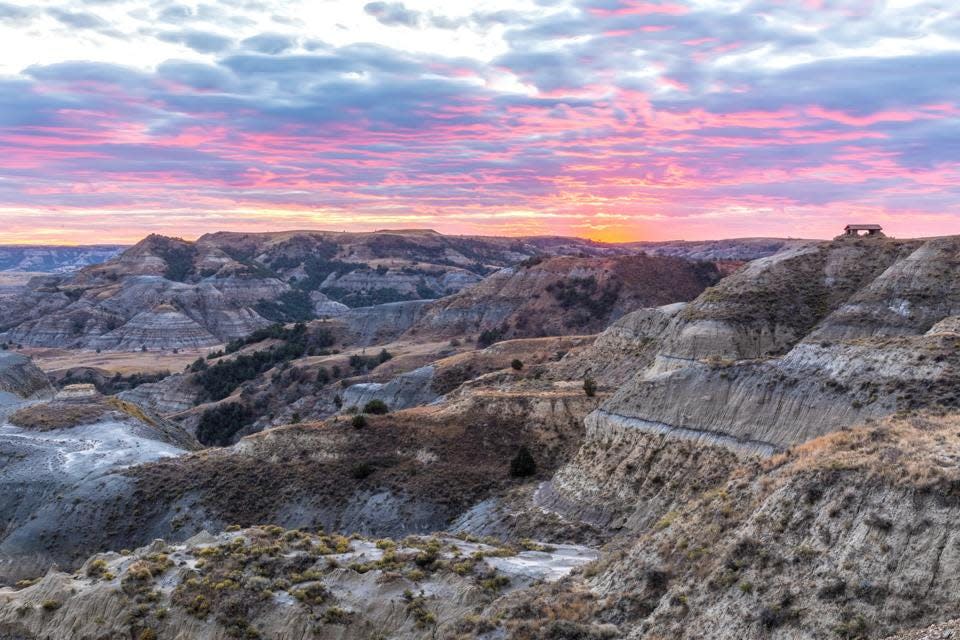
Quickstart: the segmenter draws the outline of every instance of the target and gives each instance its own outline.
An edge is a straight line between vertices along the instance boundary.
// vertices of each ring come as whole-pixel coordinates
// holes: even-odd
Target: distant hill
[[[78,270],[88,266],[103,263],[116,257],[125,247],[121,245],[91,245],[89,246],[0,246],[0,272],[31,272],[64,273]]]
[[[556,237],[512,238],[448,236],[429,230],[385,231],[364,233],[293,231],[266,233],[212,233],[192,242],[153,234],[117,255],[76,252],[76,260],[110,258],[72,272],[51,273],[54,263],[41,261],[41,250],[28,262],[25,257],[15,264],[51,274],[33,279],[27,286],[9,287],[7,302],[0,311],[0,341],[35,346],[123,350],[164,350],[217,345],[276,322],[291,322],[341,315],[351,308],[431,300],[453,295],[503,268],[558,257],[610,260],[641,254],[643,247],[600,243],[584,239]],[[685,249],[700,255],[717,254],[738,262],[777,251],[785,241],[749,241],[738,251],[738,241],[722,241],[714,251],[707,242],[670,248],[672,259],[683,258]],[[582,322],[565,328],[600,330],[611,308],[596,316],[596,322]],[[353,324],[369,334],[378,333],[379,315]],[[603,288],[607,278],[598,273],[595,277]],[[662,299],[655,297],[637,304],[655,303]],[[688,291],[684,300],[697,294],[700,289]],[[10,255],[27,249],[4,249]],[[570,274],[574,280],[591,274]],[[414,320],[424,308],[409,316]]]
[[[444,336],[478,335],[481,342],[489,343],[506,338],[596,333],[626,313],[645,307],[690,300],[721,279],[721,275],[714,263],[692,261],[674,257],[637,255],[597,258],[576,258],[565,256],[530,260],[492,275],[477,285],[436,302],[412,328],[410,334],[436,334]]]

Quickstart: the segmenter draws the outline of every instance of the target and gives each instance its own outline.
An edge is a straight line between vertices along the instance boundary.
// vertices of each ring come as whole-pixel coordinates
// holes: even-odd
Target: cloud
[[[21,24],[26,22],[33,18],[37,11],[32,9],[4,2],[0,2],[0,22],[7,22],[13,24]]]
[[[155,210],[176,201],[196,226],[221,224],[223,211],[271,211],[277,226],[312,220],[425,221],[450,231],[545,232],[597,232],[607,239],[649,233],[701,235],[752,233],[830,234],[837,217],[856,212],[883,220],[909,214],[939,226],[960,204],[960,173],[956,161],[960,132],[960,47],[936,47],[927,32],[945,33],[945,4],[924,3],[915,11],[867,3],[851,18],[851,3],[825,2],[817,12],[773,0],[753,0],[737,10],[720,3],[644,0],[580,0],[447,16],[441,7],[413,11],[401,3],[374,2],[355,9],[354,17],[383,32],[367,15],[392,26],[400,44],[412,35],[405,29],[442,30],[428,35],[444,42],[476,35],[496,41],[487,58],[466,49],[461,56],[370,43],[343,30],[324,34],[273,20],[276,4],[235,1],[208,5],[157,4],[147,17],[165,16],[168,27],[144,26],[144,32],[194,50],[171,49],[178,58],[140,67],[80,61],[32,65],[16,76],[0,78],[0,144],[5,150],[0,177],[0,207],[106,208],[112,211]],[[227,30],[228,19],[247,20],[259,12],[270,19],[258,23],[284,31]],[[517,211],[551,213],[549,227],[537,216],[516,216]]]
[[[421,21],[422,15],[419,11],[408,9],[402,2],[388,2],[378,1],[376,2],[370,2],[364,5],[364,11],[368,14],[375,17],[380,23],[390,26],[403,26],[413,28],[419,26]]]
[[[64,25],[77,29],[107,29],[110,24],[95,14],[87,12],[71,11],[58,8],[52,8],[48,10],[49,14]]]
[[[284,53],[297,47],[297,39],[288,35],[272,33],[263,33],[243,40],[241,44],[244,48],[261,53],[274,55]]]
[[[181,30],[179,31],[163,31],[156,34],[157,39],[167,42],[181,44],[201,53],[219,53],[228,49],[234,44],[231,38],[210,32],[195,30]]]

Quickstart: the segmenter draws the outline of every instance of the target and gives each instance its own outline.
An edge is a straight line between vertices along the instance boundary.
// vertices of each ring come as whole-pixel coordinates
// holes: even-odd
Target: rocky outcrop
[[[0,351],[0,393],[7,393],[25,399],[49,396],[53,395],[53,389],[46,375],[25,355],[9,351]]]
[[[136,314],[120,328],[91,340],[90,344],[92,348],[126,351],[141,349],[156,350],[170,350],[176,348],[197,348],[216,345],[220,342],[216,337],[183,313],[168,305],[164,305],[151,310]]]
[[[175,374],[165,378],[159,382],[142,384],[128,391],[121,392],[118,397],[126,401],[131,402],[155,414],[167,416],[185,411],[196,405],[198,401],[198,389],[191,382],[188,376],[181,374]]]
[[[815,639],[829,634],[879,638],[894,631],[960,615],[956,575],[960,557],[955,551],[953,522],[960,507],[953,496],[956,466],[935,464],[955,454],[954,447],[937,442],[953,429],[953,420],[918,420],[858,430],[816,441],[774,464],[737,474],[726,484],[668,515],[646,535],[637,539],[628,553],[590,581],[602,595],[642,592],[647,599],[643,620],[620,630],[630,638],[765,638],[773,636]],[[659,571],[666,577],[659,595],[643,590],[645,571]],[[893,454],[900,461],[894,470],[884,460]],[[675,602],[678,593],[684,593],[682,606]]]
[[[590,378],[602,385],[617,387],[634,374],[652,363],[659,345],[658,339],[663,336],[671,323],[684,308],[687,303],[677,303],[670,305],[640,309],[623,316],[598,335],[595,341],[589,347],[572,351],[551,369],[551,375],[560,379],[573,380]]]
[[[366,345],[391,342],[415,325],[434,302],[429,300],[414,300],[416,301],[388,303],[369,307],[356,308],[338,317],[338,321],[342,322],[346,331],[352,336],[351,341],[359,345]]]
[[[383,294],[403,299],[436,298],[453,294],[482,280],[482,276],[464,269],[420,269],[409,267],[403,267],[399,269],[356,269],[345,274],[333,273],[322,283],[322,290],[336,291],[338,296],[350,299],[351,294],[360,297],[375,295],[379,292]]]
[[[428,365],[400,375],[386,383],[358,383],[344,389],[342,396],[342,403],[345,408],[357,408],[361,409],[368,403],[374,400],[379,400],[385,403],[390,410],[398,410],[430,403],[440,397],[432,389],[435,371],[435,367]]]
[[[340,316],[350,309],[347,305],[331,300],[325,295],[317,291],[310,293],[310,298],[313,305],[313,310],[315,315],[320,318]]]
[[[68,566],[82,550],[100,549],[111,540],[119,540],[129,536],[124,521],[108,519],[105,514],[118,504],[126,504],[132,484],[121,472],[128,467],[161,458],[178,456],[198,447],[196,441],[173,425],[144,413],[137,407],[108,398],[93,397],[60,400],[47,404],[31,404],[13,414],[8,421],[0,420],[0,518],[6,524],[0,535],[0,582],[43,573],[52,562]]]

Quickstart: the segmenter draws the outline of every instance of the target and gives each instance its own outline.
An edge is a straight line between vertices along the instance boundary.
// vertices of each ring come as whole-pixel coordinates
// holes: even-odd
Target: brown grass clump
[[[96,422],[106,413],[111,410],[110,406],[102,402],[77,404],[53,402],[25,407],[13,413],[9,418],[10,423],[21,428],[43,431],[75,427]]]
[[[770,459],[766,465],[769,470],[785,467],[791,473],[826,471],[853,471],[866,472],[877,479],[896,486],[909,486],[920,490],[948,489],[950,493],[960,490],[960,471],[955,462],[960,454],[960,414],[939,415],[926,415],[888,418],[873,425],[837,432],[805,443]]]

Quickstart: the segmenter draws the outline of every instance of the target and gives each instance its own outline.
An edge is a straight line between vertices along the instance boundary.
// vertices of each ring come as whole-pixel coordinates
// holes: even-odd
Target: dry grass
[[[79,404],[59,402],[51,402],[26,407],[14,412],[9,418],[10,423],[21,428],[44,431],[74,427],[97,422],[103,415],[111,410],[111,406],[103,402],[95,402]]]
[[[85,367],[100,369],[110,373],[118,373],[125,376],[137,373],[154,373],[166,371],[179,372],[199,357],[203,357],[214,348],[208,349],[182,350],[176,354],[169,352],[102,352],[40,348],[28,348],[20,351],[31,357],[36,365],[46,373],[64,372],[70,369]]]
[[[866,472],[873,477],[897,486],[909,484],[918,489],[944,488],[960,484],[960,414],[951,414],[942,416],[920,415],[889,418],[875,424],[838,432],[807,442],[769,460],[766,464],[768,470],[782,468],[792,473],[840,470]]]

